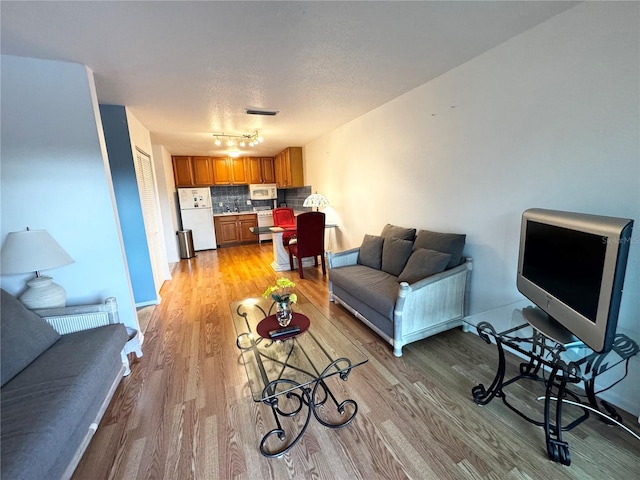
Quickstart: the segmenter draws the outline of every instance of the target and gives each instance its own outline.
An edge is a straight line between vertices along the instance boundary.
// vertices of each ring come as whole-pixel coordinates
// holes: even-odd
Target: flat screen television
[[[517,277],[517,289],[537,306],[523,310],[524,317],[534,327],[552,339],[567,346],[578,339],[596,352],[609,351],[614,340],[633,225],[633,220],[627,219],[541,209],[528,209],[522,215]]]

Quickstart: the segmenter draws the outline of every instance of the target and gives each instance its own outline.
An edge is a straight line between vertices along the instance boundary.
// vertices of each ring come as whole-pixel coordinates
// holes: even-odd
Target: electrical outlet
[[[251,205],[251,203],[252,205],[251,200],[246,200],[246,204],[249,205]]]
[[[219,202],[219,207],[223,207],[223,202]]]

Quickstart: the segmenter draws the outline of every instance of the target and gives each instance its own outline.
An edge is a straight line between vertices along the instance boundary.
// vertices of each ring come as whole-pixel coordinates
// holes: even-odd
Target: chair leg
[[[300,257],[298,257],[298,272],[301,279],[303,279],[304,278],[303,273],[302,258]]]
[[[289,256],[290,270],[294,270],[294,267],[293,256],[290,250],[289,251]]]
[[[318,262],[318,256],[314,256],[315,267],[318,267],[319,263]]]
[[[322,271],[324,277],[326,274],[325,258],[324,255],[321,255],[321,259]]]

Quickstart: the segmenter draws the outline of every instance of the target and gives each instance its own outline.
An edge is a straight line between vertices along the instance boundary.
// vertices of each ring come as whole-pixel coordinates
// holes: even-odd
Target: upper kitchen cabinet
[[[213,166],[212,158],[208,157],[172,156],[175,183],[177,187],[204,186],[214,185]]]
[[[232,184],[248,184],[248,179],[246,169],[246,158],[229,158],[230,162],[232,175]]]
[[[247,180],[249,184],[257,184],[276,183],[274,162],[274,158],[270,157],[246,157],[246,166]]]
[[[246,185],[248,182],[246,163],[245,158],[213,157],[213,170],[214,174],[213,183],[215,185]]]
[[[276,183],[275,170],[275,165],[274,158],[270,157],[260,157],[261,168],[262,178],[262,183]]]
[[[194,185],[191,157],[185,156],[173,156],[172,159],[175,183],[177,187],[190,186]]]
[[[211,186],[214,182],[214,167],[211,157],[201,157],[192,157],[192,165],[194,185],[199,186]]]
[[[288,147],[275,157],[275,171],[276,183],[279,188],[287,188],[300,187],[304,186],[303,170],[302,147]]]

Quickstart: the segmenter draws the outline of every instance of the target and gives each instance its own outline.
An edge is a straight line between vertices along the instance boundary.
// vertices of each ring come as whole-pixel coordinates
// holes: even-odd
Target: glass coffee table
[[[357,403],[351,399],[339,401],[333,391],[345,389],[328,386],[332,382],[346,381],[352,369],[367,362],[367,358],[357,346],[351,341],[304,296],[298,292],[298,302],[293,305],[294,315],[292,326],[297,322],[304,327],[301,332],[290,336],[271,338],[269,332],[279,329],[272,324],[275,305],[270,298],[249,298],[229,304],[237,336],[236,344],[241,353],[240,361],[244,364],[253,400],[269,405],[274,416],[276,427],[265,434],[260,443],[260,452],[267,457],[280,457],[296,445],[308,427],[312,414],[320,424],[330,428],[341,428],[351,423],[358,412]],[[286,434],[289,429],[299,429],[295,437]],[[292,421],[295,416],[299,421]]]

